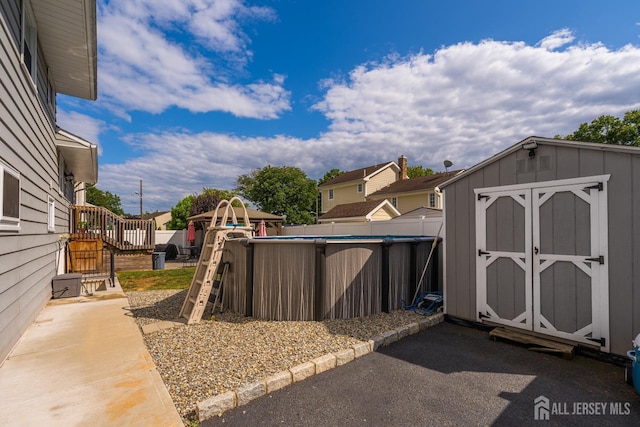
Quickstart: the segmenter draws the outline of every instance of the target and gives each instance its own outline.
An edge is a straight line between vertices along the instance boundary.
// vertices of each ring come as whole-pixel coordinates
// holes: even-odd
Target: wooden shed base
[[[529,350],[534,351],[559,354],[565,359],[572,359],[574,352],[575,346],[542,338],[528,334],[502,328],[495,328],[489,332],[489,336],[495,341],[499,338],[505,340],[519,343],[525,345]]]

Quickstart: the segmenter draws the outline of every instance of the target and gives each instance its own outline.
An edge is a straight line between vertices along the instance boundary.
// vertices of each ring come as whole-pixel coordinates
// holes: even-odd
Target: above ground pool
[[[273,320],[315,320],[348,318],[366,316],[402,308],[402,302],[410,304],[430,253],[434,236],[279,236],[232,240],[225,243],[223,262],[229,262],[229,269],[224,281],[224,305],[233,311],[257,318]],[[441,259],[437,246],[423,280],[422,290],[441,290]]]

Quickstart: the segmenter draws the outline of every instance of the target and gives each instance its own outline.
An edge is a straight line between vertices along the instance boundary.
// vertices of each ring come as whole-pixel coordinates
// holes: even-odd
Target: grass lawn
[[[171,289],[187,289],[190,285],[195,271],[195,267],[190,267],[186,268],[165,270],[137,271],[122,271],[117,273],[118,279],[124,292],[133,291],[162,290]]]

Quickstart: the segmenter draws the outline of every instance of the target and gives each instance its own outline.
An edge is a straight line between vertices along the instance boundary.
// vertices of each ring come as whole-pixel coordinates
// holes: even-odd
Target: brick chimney
[[[398,159],[398,165],[400,168],[400,180],[404,180],[408,179],[407,168],[407,162],[408,162],[407,158],[403,155],[401,155]]]

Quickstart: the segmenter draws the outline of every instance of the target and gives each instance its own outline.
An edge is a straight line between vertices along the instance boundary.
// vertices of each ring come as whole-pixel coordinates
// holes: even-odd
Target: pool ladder
[[[241,200],[234,196],[230,201],[222,200],[218,205],[211,220],[211,224],[205,235],[203,247],[190,287],[180,312],[179,319],[186,319],[187,324],[197,324],[201,319],[212,291],[214,289],[214,304],[213,311],[218,300],[221,296],[223,282],[229,267],[228,263],[221,263],[225,242],[233,238],[253,238],[253,228],[250,223],[246,209],[243,203],[244,215],[244,224],[240,225],[231,204],[234,199]],[[226,207],[225,211],[218,225],[218,210]],[[227,224],[229,210],[232,214],[232,224]]]

